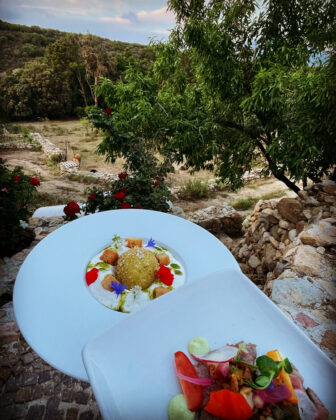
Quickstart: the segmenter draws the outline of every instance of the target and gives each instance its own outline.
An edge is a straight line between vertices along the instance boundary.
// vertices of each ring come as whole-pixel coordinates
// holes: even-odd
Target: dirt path
[[[103,138],[80,121],[74,121],[63,121],[22,123],[30,128],[30,130],[39,132],[59,147],[68,151],[68,161],[72,158],[75,153],[80,153],[82,157],[81,173],[90,175],[90,170],[94,169],[100,172],[118,173],[122,171],[123,161],[119,158],[115,164],[107,163],[104,156],[95,154],[97,146]],[[97,184],[95,180],[90,184],[87,179],[81,181],[71,180],[60,174],[57,163],[53,165],[43,152],[21,150],[1,151],[1,156],[6,159],[9,167],[22,166],[27,174],[41,178],[41,185],[37,191],[46,195],[57,197],[59,203],[71,201],[86,201],[87,194],[85,190]],[[236,192],[224,191],[212,192],[209,198],[194,201],[190,200],[176,200],[174,204],[180,206],[187,212],[211,206],[221,206],[224,202],[229,203],[250,197],[257,199],[262,198],[268,194],[274,194],[286,196],[296,196],[283,183],[273,178],[268,178],[251,183]],[[206,171],[200,171],[192,175],[187,171],[182,170],[181,165],[176,167],[175,173],[169,175],[168,180],[172,187],[183,186],[188,180],[197,178],[207,180],[215,177],[212,172]]]

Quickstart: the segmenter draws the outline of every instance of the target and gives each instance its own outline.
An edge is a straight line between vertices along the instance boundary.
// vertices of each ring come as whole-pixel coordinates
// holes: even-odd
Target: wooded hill
[[[43,117],[54,118],[82,114],[84,107],[99,103],[93,87],[97,84],[101,76],[116,80],[122,78],[128,65],[136,63],[145,71],[149,68],[154,59],[154,53],[150,47],[138,44],[115,41],[89,34],[84,35],[64,32],[32,26],[31,27],[0,21],[0,47],[2,52],[0,56],[0,116],[7,119],[15,119]]]

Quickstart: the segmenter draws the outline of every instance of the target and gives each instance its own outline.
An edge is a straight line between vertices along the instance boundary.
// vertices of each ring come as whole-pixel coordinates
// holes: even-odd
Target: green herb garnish
[[[282,368],[288,373],[292,373],[292,367],[288,359],[286,358],[283,360],[277,362],[265,355],[256,358],[256,366],[252,365],[254,369],[260,370],[260,374],[255,380],[255,382],[247,380],[244,381],[253,388],[256,389],[264,389],[268,387],[273,379],[279,374]],[[246,363],[238,360],[238,362],[246,365]]]

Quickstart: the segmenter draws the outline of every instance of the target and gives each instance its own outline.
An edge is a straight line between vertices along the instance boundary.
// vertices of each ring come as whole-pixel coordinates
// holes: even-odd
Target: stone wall
[[[26,142],[15,141],[11,141],[9,142],[4,142],[0,143],[0,149],[5,150],[16,150],[29,149],[33,149],[34,147],[34,145],[30,143]]]
[[[236,257],[242,269],[274,302],[328,354],[335,359],[336,355],[336,218],[336,182],[326,181],[306,188],[299,193],[299,197],[258,202],[251,216],[243,222],[244,236],[235,252]]]
[[[43,137],[40,133],[35,133],[31,132],[30,134],[41,146],[43,151],[49,158],[53,156],[55,156],[61,161],[65,159],[65,153],[64,151],[60,149],[47,139]]]

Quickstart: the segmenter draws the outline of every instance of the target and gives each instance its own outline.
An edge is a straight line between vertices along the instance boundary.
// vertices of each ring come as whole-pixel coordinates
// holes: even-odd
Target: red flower
[[[96,268],[92,268],[91,270],[86,273],[86,282],[88,286],[97,280],[98,276],[98,274],[99,270]]]
[[[128,191],[126,187],[123,187],[121,190],[121,192],[125,193],[127,196],[128,192]]]
[[[119,208],[123,209],[127,209],[131,208],[131,207],[130,203],[129,203],[125,201],[121,204],[121,207]]]
[[[31,177],[29,180],[29,183],[30,181],[31,185],[36,186],[40,186],[40,181],[39,179],[35,177]]]
[[[114,198],[117,200],[121,200],[120,201],[124,199],[126,195],[125,192],[120,191],[120,192],[114,194]]]
[[[127,176],[127,174],[125,173],[119,173],[118,175],[119,179],[125,179]]]
[[[161,173],[158,173],[156,176],[157,180],[158,179],[163,177]]]
[[[134,207],[136,209],[143,209],[143,207],[139,205]]]
[[[76,213],[80,213],[80,210],[81,212],[79,205],[75,202],[73,201],[69,203],[64,207],[64,210],[63,210],[66,215],[66,216],[70,217],[74,217]]]
[[[9,192],[8,191],[6,187],[5,187],[0,190],[0,191],[5,193]]]
[[[14,181],[19,181],[20,179],[20,177],[16,175],[13,177]]]
[[[106,109],[105,107],[105,110],[106,114],[110,115],[112,111],[111,110],[111,109],[107,107]]]
[[[95,193],[91,193],[93,194],[90,194],[88,198],[93,201],[97,198],[97,195]]]
[[[160,185],[160,183],[157,179],[154,183],[154,187],[158,187],[156,186]]]
[[[160,265],[160,267],[158,271],[156,271],[156,274],[160,281],[166,285],[171,286],[173,282],[174,278],[174,275],[169,268],[163,265]]]

